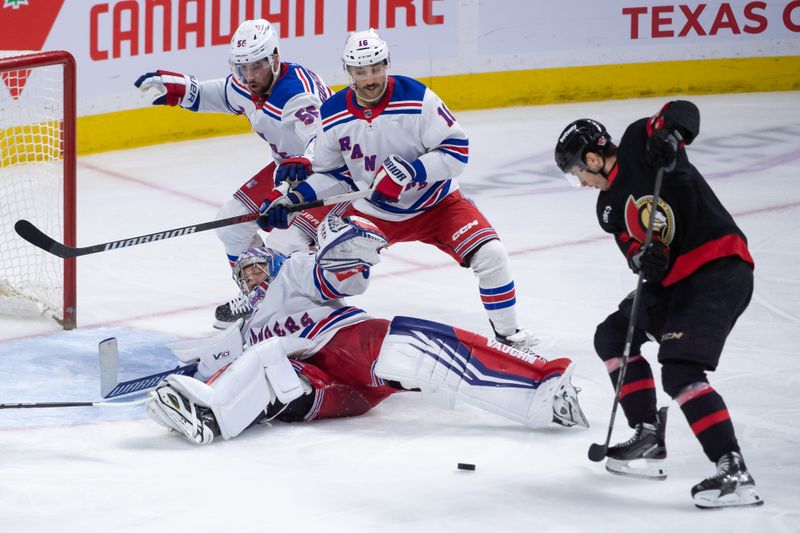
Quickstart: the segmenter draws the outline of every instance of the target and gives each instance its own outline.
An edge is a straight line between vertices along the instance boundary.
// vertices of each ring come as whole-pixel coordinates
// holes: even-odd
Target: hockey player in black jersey
[[[726,337],[749,303],[753,288],[753,261],[744,235],[697,169],[689,161],[684,148],[699,134],[700,117],[697,107],[689,101],[669,101],[655,116],[638,120],[628,127],[617,147],[603,125],[588,118],[570,123],[559,136],[555,152],[556,163],[568,178],[576,178],[580,185],[598,188],[597,215],[602,230],[613,234],[633,273],[642,272],[645,281],[640,295],[633,339],[619,400],[630,427],[636,431],[630,440],[608,448],[606,468],[613,473],[656,479],[667,478],[662,462],[667,457],[664,436],[666,409],[657,410],[655,385],[650,365],[641,355],[641,346],[650,339],[660,342],[658,354],[663,389],[677,402],[708,458],[717,465],[717,473],[692,487],[692,498],[698,507],[709,508],[763,504],[744,463],[727,408],[720,394],[709,384],[706,373],[716,369]],[[615,385],[619,375],[633,300],[632,293],[597,327],[594,344]],[[657,169],[663,168],[663,177],[650,246],[642,250],[653,202]]]

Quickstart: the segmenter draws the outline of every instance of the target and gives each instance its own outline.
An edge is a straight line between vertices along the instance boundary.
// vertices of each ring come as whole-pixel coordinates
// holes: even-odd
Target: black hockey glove
[[[629,265],[633,272],[637,274],[641,271],[646,281],[654,282],[660,282],[666,275],[669,264],[669,250],[662,242],[654,241],[649,244],[644,250],[640,249],[633,254],[629,261]]]
[[[673,171],[676,165],[678,148],[681,144],[683,137],[677,128],[673,130],[662,128],[654,131],[651,137],[647,139],[646,150],[646,160],[649,165],[655,169],[662,168],[667,172]]]

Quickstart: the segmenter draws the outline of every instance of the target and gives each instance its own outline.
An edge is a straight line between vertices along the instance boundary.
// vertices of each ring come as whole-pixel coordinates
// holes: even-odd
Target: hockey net
[[[75,246],[75,171],[76,155],[75,132],[75,61],[68,52],[0,51],[0,196],[0,314],[22,317],[43,315],[53,317],[67,329],[75,328],[76,282],[75,259],[64,260],[37,248],[20,238],[12,228],[18,219],[27,219],[47,234],[60,239],[69,246]]]

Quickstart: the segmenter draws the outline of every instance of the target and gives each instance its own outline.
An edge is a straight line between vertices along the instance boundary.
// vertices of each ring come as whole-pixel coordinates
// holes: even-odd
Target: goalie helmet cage
[[[26,218],[62,237],[65,244],[75,246],[76,235],[76,64],[72,55],[65,51],[15,51],[0,51],[0,197],[0,309],[9,314],[23,316],[22,305],[50,315],[67,330],[76,327],[76,260],[57,258],[29,244],[15,234],[13,227],[17,219]]]

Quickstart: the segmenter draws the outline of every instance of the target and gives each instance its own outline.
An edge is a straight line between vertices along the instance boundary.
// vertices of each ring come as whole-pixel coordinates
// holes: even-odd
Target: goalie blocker
[[[206,382],[180,375],[168,376],[151,395],[147,409],[152,418],[163,425],[177,431],[196,444],[209,444],[217,435],[229,440],[254,423],[265,420],[297,421],[363,414],[393,393],[417,389],[431,402],[452,409],[458,400],[531,427],[540,427],[552,422],[567,426],[588,424],[578,405],[576,391],[569,381],[575,364],[565,357],[550,361],[525,353],[483,336],[446,325],[416,318],[396,317],[390,324],[380,319],[371,319],[346,328],[324,348],[314,355],[304,354],[304,345],[290,338],[273,337],[252,347]],[[370,334],[386,331],[381,344],[375,341],[356,358],[327,357],[326,353],[352,344],[365,327]],[[291,358],[303,355],[302,361]]]

